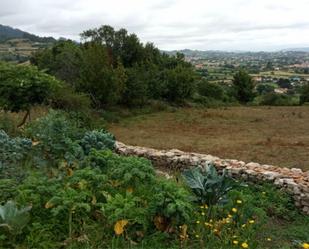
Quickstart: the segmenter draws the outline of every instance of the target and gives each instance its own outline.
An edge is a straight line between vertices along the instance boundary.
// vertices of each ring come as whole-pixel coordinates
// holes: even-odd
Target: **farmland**
[[[149,115],[143,115],[136,117],[124,119],[118,123],[110,124],[109,127],[110,131],[114,133],[117,139],[128,144],[152,147],[162,149],[167,149],[176,148],[185,151],[192,151],[210,154],[224,158],[233,158],[246,161],[255,161],[261,163],[277,165],[284,167],[298,167],[309,171],[309,131],[308,127],[309,117],[308,107],[228,107],[220,109],[201,109],[187,108],[161,112]]]

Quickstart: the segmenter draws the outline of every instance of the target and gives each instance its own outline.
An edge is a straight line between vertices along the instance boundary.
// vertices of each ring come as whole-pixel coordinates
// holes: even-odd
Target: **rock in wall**
[[[296,206],[302,210],[305,214],[309,215],[309,171],[305,172],[297,168],[283,168],[270,165],[264,165],[252,162],[246,163],[242,161],[227,159],[222,159],[210,155],[184,152],[176,149],[168,150],[158,150],[150,148],[135,146],[130,146],[120,142],[116,142],[116,152],[122,155],[133,155],[148,158],[156,166],[170,170],[177,170],[181,171],[192,166],[204,165],[207,163],[212,162],[219,171],[225,169],[229,175],[235,178],[241,178],[247,181],[258,182],[271,182],[281,189],[282,189],[292,195]]]

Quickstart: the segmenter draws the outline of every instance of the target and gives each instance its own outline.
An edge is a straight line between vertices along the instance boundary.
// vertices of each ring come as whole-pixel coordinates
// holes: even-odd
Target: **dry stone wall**
[[[172,171],[177,170],[181,171],[187,168],[194,166],[204,165],[212,161],[219,171],[225,169],[229,175],[235,178],[241,178],[247,181],[258,182],[271,182],[280,188],[292,195],[296,206],[300,208],[305,214],[309,215],[309,171],[305,172],[297,168],[283,168],[270,165],[264,165],[252,162],[248,163],[241,161],[229,159],[222,159],[210,155],[184,152],[176,149],[168,150],[158,150],[150,148],[135,146],[130,146],[120,142],[116,142],[116,151],[122,155],[133,155],[147,158],[152,161],[154,165],[161,168],[165,168]]]

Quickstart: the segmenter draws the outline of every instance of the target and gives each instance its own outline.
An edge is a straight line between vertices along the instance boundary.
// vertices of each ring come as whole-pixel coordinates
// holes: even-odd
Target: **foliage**
[[[258,84],[256,88],[257,91],[259,95],[271,93],[273,93],[275,88],[272,84]]]
[[[280,106],[288,106],[295,105],[299,104],[297,102],[293,100],[293,98],[289,96],[284,94],[269,93],[264,95],[260,103],[262,105]]]
[[[91,101],[89,97],[85,94],[76,92],[69,86],[67,86],[63,85],[55,89],[50,98],[50,99],[49,103],[51,107],[55,109],[59,109],[67,111],[84,112],[89,112],[91,105]]]
[[[186,99],[191,98],[195,91],[196,79],[196,74],[191,64],[184,61],[184,56],[178,54],[175,56],[169,56],[160,52],[160,50],[150,43],[143,45],[135,34],[130,34],[124,29],[116,30],[110,26],[105,25],[96,29],[87,30],[81,34],[83,43],[78,45],[71,41],[61,41],[57,43],[50,49],[46,49],[35,54],[32,60],[33,64],[62,80],[66,81],[78,94],[83,93],[90,97],[92,103],[96,108],[109,107],[114,106],[119,104],[131,107],[141,106],[150,100],[167,100],[170,102],[182,102]],[[61,103],[67,103],[64,93],[59,90],[53,98]],[[73,98],[72,102],[79,97],[73,95],[68,92],[67,95]]]
[[[9,137],[3,130],[0,130],[0,178],[9,178],[13,176],[17,177],[21,177],[23,174],[22,170],[18,168],[30,157],[28,155],[31,149],[32,143],[30,139],[24,138],[18,138],[20,137],[13,138]]]
[[[18,66],[10,64],[0,63],[0,107],[5,110],[14,112],[25,111],[30,111],[31,106],[43,103],[50,95],[54,88],[61,84],[53,77],[40,71],[36,67],[30,66]]]
[[[238,101],[242,103],[246,103],[252,101],[255,95],[253,91],[254,89],[254,83],[251,77],[246,71],[242,70],[240,70],[234,75],[233,84],[235,91],[235,96]]]
[[[198,167],[184,171],[183,175],[188,185],[192,190],[197,197],[197,201],[201,204],[207,204],[208,206],[212,206],[218,204],[224,204],[228,202],[228,198],[227,193],[235,187],[235,183],[231,179],[226,176],[225,172],[220,176],[217,172],[215,167],[211,163],[204,168],[200,168]]]
[[[99,131],[96,130],[92,131],[87,131],[82,139],[81,138],[80,144],[82,147],[86,155],[88,155],[91,149],[102,150],[108,149],[113,150],[115,146],[115,140],[113,135],[108,132],[101,130]]]
[[[17,234],[21,233],[23,228],[25,227],[28,222],[30,218],[29,215],[29,211],[31,210],[31,206],[22,208],[23,209],[18,209],[16,205],[13,201],[8,201],[5,205],[1,205],[0,208],[0,228],[6,228],[9,233]]]
[[[57,165],[61,160],[66,160],[70,164],[77,160],[82,158],[84,154],[82,149],[80,145],[78,144],[77,139],[81,137],[81,130],[71,121],[67,119],[63,113],[55,111],[50,111],[48,115],[38,120],[27,127],[27,132],[33,140],[37,141],[39,143],[33,148],[37,151],[37,155],[44,156],[37,162],[46,164],[51,161]]]
[[[309,102],[309,83],[305,85],[304,85],[301,90],[300,101],[300,103],[301,105],[307,102]]]
[[[195,90],[195,80],[194,75],[189,67],[184,67],[179,65],[174,68],[174,69],[167,71],[166,75],[167,81],[167,91],[165,96],[168,101],[173,102],[180,102],[191,97],[192,97],[193,93]]]
[[[217,100],[223,100],[225,99],[225,95],[224,90],[219,84],[211,83],[204,79],[200,81],[198,85],[198,91],[200,95],[207,97],[213,98]]]
[[[48,49],[40,50],[33,55],[31,59],[31,63],[37,66],[41,69],[47,70],[48,73],[54,75],[61,80],[65,81],[74,87],[76,84],[79,77],[80,61],[81,63],[82,53],[80,47],[75,42],[68,40],[62,41],[57,42],[53,45],[52,49]]]

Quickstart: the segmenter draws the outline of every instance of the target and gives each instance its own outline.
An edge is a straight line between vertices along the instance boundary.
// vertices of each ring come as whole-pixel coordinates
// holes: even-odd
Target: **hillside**
[[[25,62],[29,60],[31,54],[40,48],[44,48],[49,47],[57,40],[52,37],[40,37],[36,35],[25,32],[21,30],[6,26],[0,24],[0,61],[11,61],[21,63]]]
[[[55,42],[56,40],[55,38],[51,37],[40,37],[38,36],[24,31],[0,24],[0,43],[12,39],[27,39],[33,42]]]

